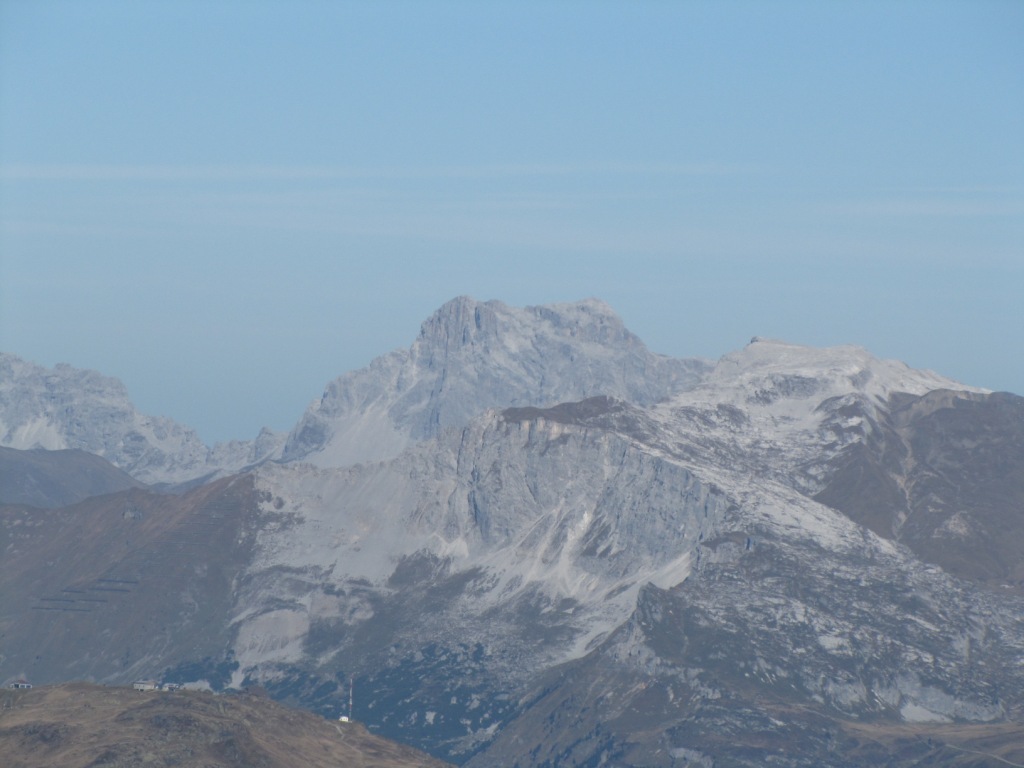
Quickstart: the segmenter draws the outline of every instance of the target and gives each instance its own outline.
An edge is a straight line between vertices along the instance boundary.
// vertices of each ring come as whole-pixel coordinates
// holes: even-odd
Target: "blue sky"
[[[415,338],[422,319],[460,293],[520,305],[601,297],[655,352],[717,358],[760,334],[813,345],[852,343],[977,385],[1024,392],[1024,2],[326,2],[131,2],[0,0],[0,348],[48,366],[62,361],[120,377],[142,410],[188,422],[207,440],[252,437],[263,424],[287,430],[329,380]]]

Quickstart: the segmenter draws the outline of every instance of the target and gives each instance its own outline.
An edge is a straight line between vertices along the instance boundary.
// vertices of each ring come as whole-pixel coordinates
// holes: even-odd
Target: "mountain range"
[[[1024,398],[975,388],[849,347],[818,349],[760,338],[715,362],[655,355],[599,300],[524,309],[462,297],[446,304],[424,323],[413,344],[333,381],[286,436],[265,430],[255,440],[208,447],[187,427],[136,413],[118,381],[63,366],[48,370],[8,355],[0,357],[0,442],[1,494],[0,676],[121,682],[144,675],[229,689],[259,684],[280,699],[335,716],[354,685],[357,720],[446,760],[464,765],[833,766],[1024,763]]]

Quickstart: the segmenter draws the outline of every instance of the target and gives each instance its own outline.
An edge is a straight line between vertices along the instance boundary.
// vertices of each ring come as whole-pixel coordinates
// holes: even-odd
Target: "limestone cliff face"
[[[388,707],[381,726],[451,758],[476,764],[582,765],[606,754],[630,755],[624,764],[661,765],[666,754],[755,766],[780,749],[792,756],[785,765],[821,764],[836,747],[818,733],[867,717],[920,727],[947,722],[1000,723],[1024,702],[1022,602],[1011,589],[996,593],[955,578],[911,549],[866,527],[853,516],[812,497],[844,473],[850,451],[870,445],[885,423],[903,423],[908,401],[930,418],[947,408],[950,427],[929,427],[932,433],[961,435],[963,408],[989,401],[1004,413],[1006,396],[927,389],[939,378],[840,350],[788,349],[792,368],[757,372],[771,356],[761,347],[754,361],[708,382],[647,408],[603,397],[548,408],[522,407],[493,411],[385,462],[337,470],[298,465],[266,466],[256,473],[266,514],[285,521],[258,536],[251,588],[240,598],[238,660],[273,687],[281,677],[296,685],[297,668],[335,675],[354,670],[367,694]],[[983,430],[997,446],[1013,442],[1016,426],[1012,419],[998,431]],[[771,750],[758,740],[770,730]]]
[[[483,303],[463,296],[444,305],[426,321],[412,346],[377,359],[369,367],[331,381],[321,399],[313,404],[290,435],[282,457],[286,460],[302,459],[323,466],[342,466],[364,461],[392,458],[413,442],[436,436],[443,428],[463,426],[486,409],[516,406],[548,406],[602,394],[645,405],[692,386],[709,367],[704,361],[674,359],[650,353],[608,306],[596,300],[549,306],[513,308],[496,301]]]
[[[135,409],[123,384],[117,379],[63,365],[48,369],[7,354],[0,354],[0,445],[18,449],[78,449],[101,456],[142,482],[179,481],[206,474],[209,450],[195,431],[168,418],[147,416]]]

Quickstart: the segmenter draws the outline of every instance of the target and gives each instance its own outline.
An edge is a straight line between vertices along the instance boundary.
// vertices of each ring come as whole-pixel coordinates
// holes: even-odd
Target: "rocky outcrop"
[[[8,354],[0,353],[0,445],[20,450],[81,450],[101,457],[142,483],[178,483],[239,469],[278,454],[284,437],[265,431],[254,442],[222,444],[210,450],[195,431],[168,418],[143,415],[133,405],[123,384],[115,378],[61,364],[49,369]]]
[[[416,441],[437,436],[445,428],[462,426],[487,409],[520,406],[548,406],[598,395],[611,396],[645,406],[694,385],[709,366],[705,361],[675,359],[650,353],[606,304],[596,300],[516,309],[497,301],[481,302],[462,296],[446,304],[424,323],[414,345],[375,360],[368,368],[343,376],[328,385],[321,400],[313,404],[290,435],[282,456],[285,461],[300,459],[322,466],[343,466],[359,462],[392,458]]]

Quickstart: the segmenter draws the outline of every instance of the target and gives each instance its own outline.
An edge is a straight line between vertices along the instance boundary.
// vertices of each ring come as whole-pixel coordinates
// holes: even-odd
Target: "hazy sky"
[[[655,352],[713,358],[742,346],[755,334],[815,345],[850,343],[975,384],[1024,394],[1024,3],[1018,2],[387,2],[129,2],[0,0],[0,348],[48,366],[61,361],[120,377],[141,410],[188,422],[207,440],[254,436],[261,425],[289,429],[329,380],[415,338],[422,320],[459,293],[521,305],[601,297]]]

